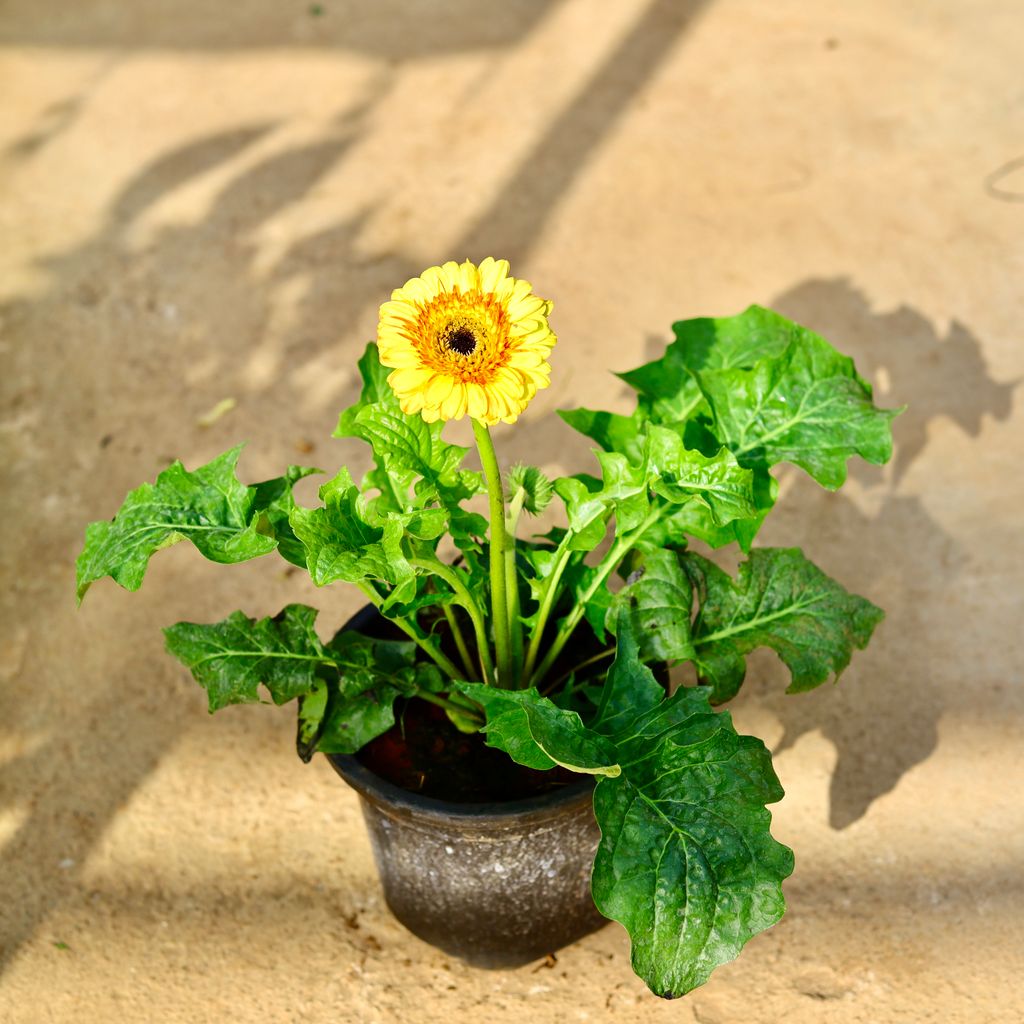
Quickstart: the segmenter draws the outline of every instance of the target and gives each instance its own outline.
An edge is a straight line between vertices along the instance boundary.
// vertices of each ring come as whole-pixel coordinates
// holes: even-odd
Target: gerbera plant
[[[746,656],[757,647],[773,648],[790,671],[790,692],[808,691],[842,672],[883,616],[871,602],[848,592],[794,549],[752,546],[777,495],[773,466],[792,462],[831,491],[842,485],[850,456],[881,464],[890,456],[892,411],[879,410],[853,363],[812,332],[758,306],[730,318],[683,320],[662,357],[619,376],[638,396],[630,415],[576,408],[560,414],[567,425],[596,442],[596,471],[550,480],[535,466],[512,466],[502,476],[490,428],[515,421],[550,378],[551,306],[498,260],[433,267],[394,292],[381,308],[378,337],[358,362],[364,384],[358,402],[341,413],[335,436],[365,441],[375,465],[359,483],[344,468],[322,486],[314,509],[296,503],[292,487],[317,469],[291,466],[281,478],[246,485],[235,474],[240,447],[191,472],[178,462],[130,494],[113,520],[90,524],[77,566],[78,598],[101,576],[138,590],[152,553],[186,538],[213,562],[232,563],[276,551],[322,586],[341,581],[356,585],[402,640],[383,640],[346,629],[326,641],[314,630],[315,609],[291,604],[273,618],[251,619],[239,611],[217,624],[180,623],[166,630],[167,647],[208,691],[210,709],[259,700],[261,684],[276,704],[298,701],[298,754],[355,753],[394,727],[396,711],[426,701],[464,734],[478,734],[521,766],[563,777],[566,771],[595,776],[594,811],[602,833],[591,885],[598,910],[628,928],[635,969],[656,994],[670,996],[688,992],[783,914],[782,882],[792,870],[792,853],[771,837],[768,806],[783,794],[762,741],[737,733],[724,704],[744,682]],[[469,450],[442,439],[445,421],[471,418],[482,472],[464,466]],[[744,559],[734,577],[693,547],[739,547]],[[536,536],[523,527],[558,495],[562,524]],[[695,684],[668,686],[665,668],[689,662]]]

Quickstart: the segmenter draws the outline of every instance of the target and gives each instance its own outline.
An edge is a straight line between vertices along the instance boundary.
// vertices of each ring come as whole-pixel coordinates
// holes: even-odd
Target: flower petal
[[[444,420],[460,419],[465,415],[467,408],[466,386],[460,382],[454,386],[449,394],[440,405],[440,415]]]
[[[438,407],[448,398],[456,384],[455,379],[445,374],[437,374],[427,383],[425,391],[425,400],[427,405]]]
[[[485,293],[493,293],[501,282],[507,278],[510,268],[507,260],[495,260],[491,257],[486,257],[481,263],[478,271],[480,290]]]

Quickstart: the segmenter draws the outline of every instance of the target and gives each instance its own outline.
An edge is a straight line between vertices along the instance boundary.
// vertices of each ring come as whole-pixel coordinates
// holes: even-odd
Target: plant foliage
[[[394,724],[394,699],[418,697],[444,707],[453,722],[532,769],[564,768],[596,777],[594,810],[603,835],[592,875],[598,909],[630,931],[635,970],[659,996],[678,996],[698,985],[783,913],[782,881],[792,870],[792,854],[770,836],[768,806],[783,794],[762,741],[737,733],[728,714],[713,707],[734,697],[745,679],[747,654],[762,646],[774,650],[789,670],[794,694],[839,676],[882,619],[881,609],[837,584],[796,549],[752,546],[778,495],[774,466],[791,462],[830,490],[843,484],[851,456],[881,464],[890,456],[892,410],[879,410],[853,363],[816,334],[766,309],[754,307],[735,317],[682,321],[662,358],[619,375],[637,394],[630,415],[581,408],[560,413],[566,424],[596,442],[596,473],[549,479],[535,466],[515,466],[503,482],[492,480],[493,450],[481,446],[485,475],[463,466],[468,449],[444,441],[441,425],[402,412],[372,344],[358,362],[364,383],[359,400],[341,414],[335,434],[368,444],[374,466],[358,483],[345,468],[321,486],[316,508],[297,504],[292,487],[313,469],[293,467],[278,479],[246,486],[235,476],[240,447],[189,473],[179,462],[130,494],[112,521],[90,524],[78,566],[78,599],[103,575],[136,591],[155,551],[186,538],[211,561],[233,563],[274,551],[307,570],[315,586],[351,582],[409,638],[384,642],[346,630],[325,643],[315,630],[315,610],[292,604],[275,617],[253,620],[238,611],[215,625],[180,623],[166,630],[167,646],[207,691],[210,710],[262,699],[298,702],[298,753],[354,752]],[[553,669],[583,622],[607,648],[561,677]],[[564,524],[530,541],[515,538],[519,515],[540,513],[557,495]],[[693,664],[700,684],[669,693],[656,681],[651,665]],[[694,539],[716,548],[735,544],[745,556],[734,577],[690,547]],[[491,524],[465,504],[487,488],[493,502]],[[437,554],[446,535],[460,552],[454,565]],[[442,648],[440,622],[458,648],[460,665]]]

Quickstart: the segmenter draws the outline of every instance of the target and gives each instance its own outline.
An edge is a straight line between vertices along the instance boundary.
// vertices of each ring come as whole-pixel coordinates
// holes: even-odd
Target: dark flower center
[[[470,355],[475,351],[477,344],[477,339],[474,333],[467,327],[457,327],[447,335],[446,340],[448,348],[462,356]]]

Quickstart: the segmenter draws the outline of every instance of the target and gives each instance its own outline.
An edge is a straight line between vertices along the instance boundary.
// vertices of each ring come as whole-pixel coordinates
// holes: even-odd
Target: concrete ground
[[[503,0],[502,4],[265,0],[213,5],[194,0],[7,0],[0,13],[0,322],[4,457],[0,678],[0,1019],[6,1024],[121,1022],[661,1021],[698,1022],[1012,1022],[1024,1017],[1022,570],[1021,382],[1024,311],[1024,15],[1018,0],[821,0]],[[543,964],[497,973],[472,970],[411,938],[384,909],[355,799],[320,758],[304,767],[293,754],[293,711],[234,707],[209,719],[201,691],[162,651],[161,624],[274,612],[291,600],[322,604],[325,630],[361,603],[352,590],[321,591],[269,559],[225,570],[183,545],[160,555],[139,595],[101,582],[76,613],[72,570],[86,521],[111,516],[126,492],[178,456],[190,467],[247,438],[242,474],[257,480],[295,462],[359,464],[361,453],[327,436],[355,389],[355,360],[390,289],[435,261],[503,255],[555,305],[554,381],[518,426],[497,432],[503,458],[535,458],[551,471],[585,469],[588,448],[553,416],[564,405],[626,408],[625,390],[606,370],[631,367],[663,345],[672,320],[766,303],[820,331],[854,356],[886,405],[907,403],[889,468],[858,467],[842,494],[826,495],[798,471],[783,473],[784,498],[761,542],[799,545],[831,574],[887,609],[887,621],[837,686],[790,698],[773,657],[758,658],[736,718],[771,743],[788,797],[775,811],[776,835],[797,850],[786,918],[689,998],[662,1004],[631,975],[624,932],[614,924]],[[202,417],[227,397],[236,407],[206,427]]]

